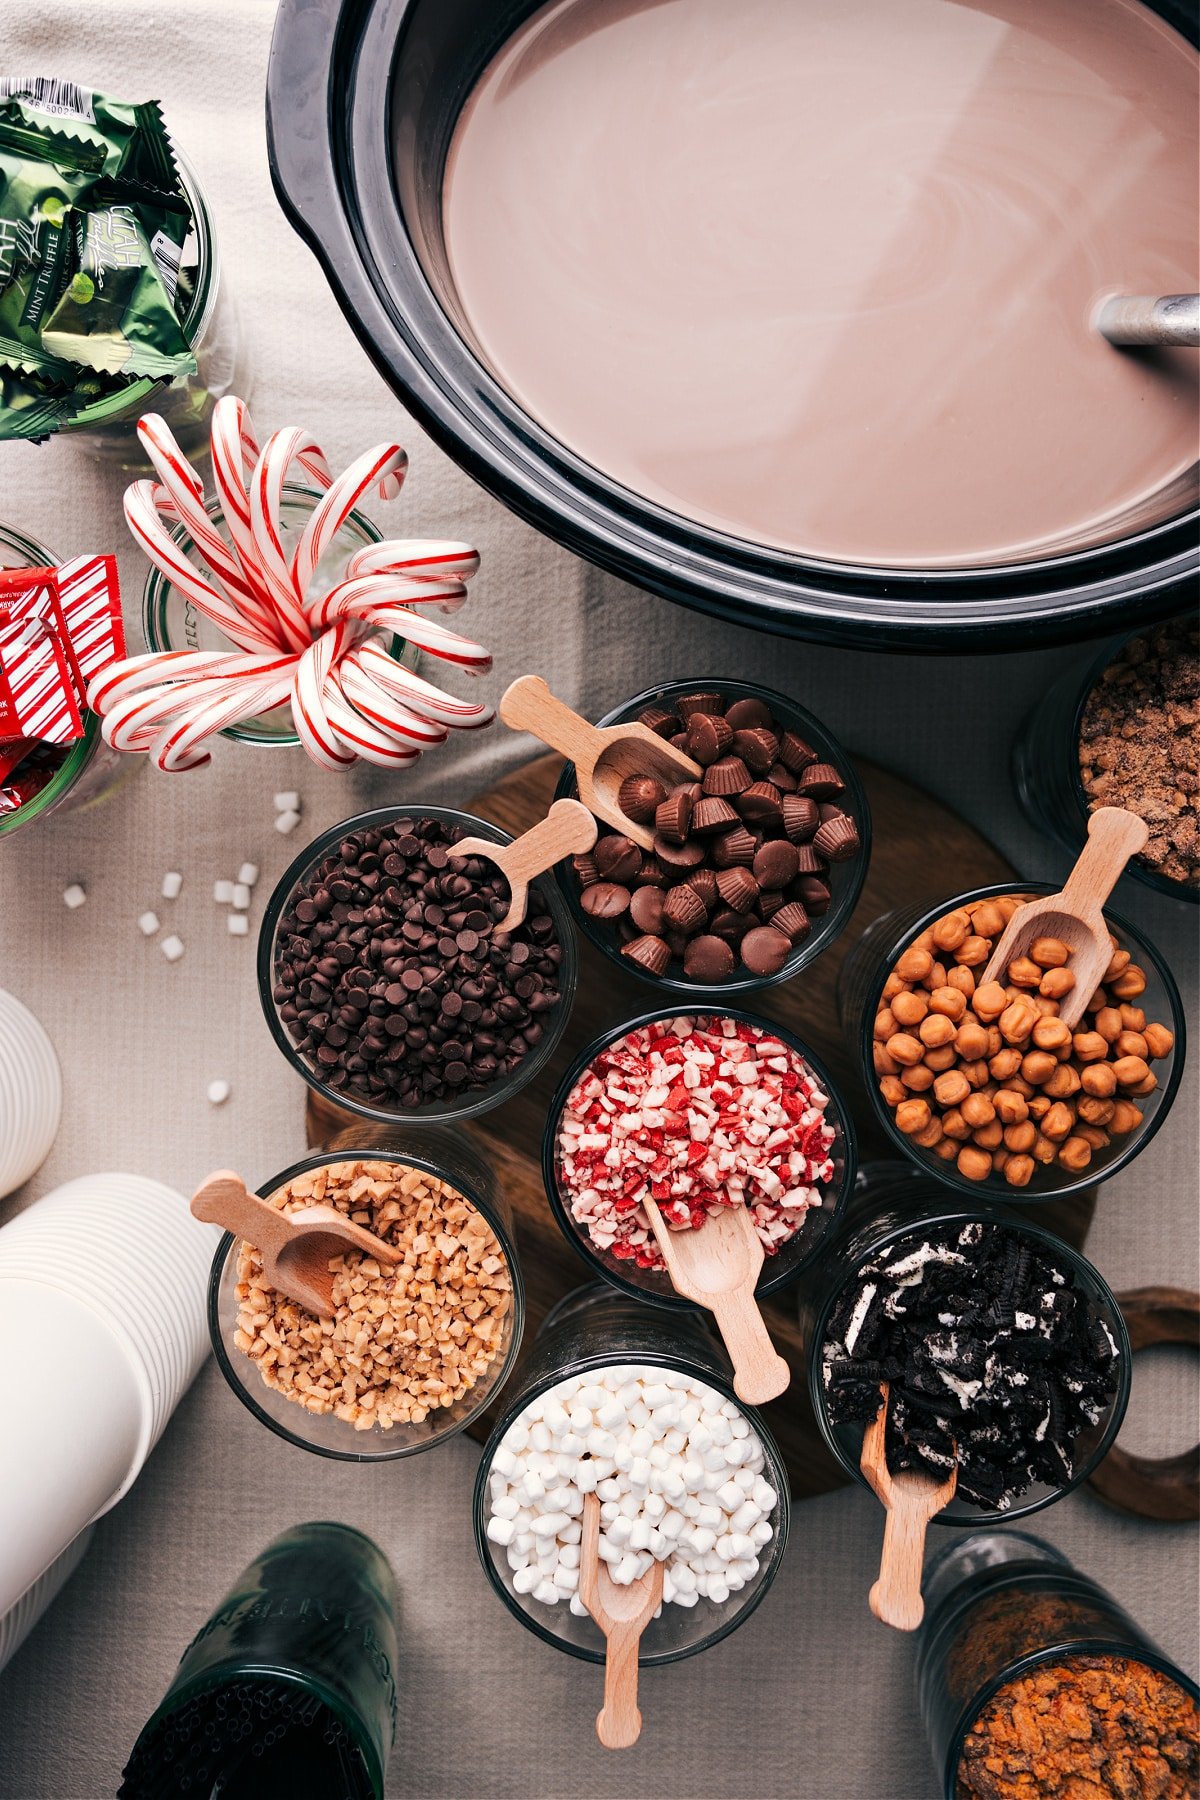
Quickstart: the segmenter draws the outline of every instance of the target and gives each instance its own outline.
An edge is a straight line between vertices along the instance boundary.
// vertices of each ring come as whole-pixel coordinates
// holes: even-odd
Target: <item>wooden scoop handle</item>
[[[604,738],[596,728],[552,694],[544,679],[537,676],[522,676],[512,683],[502,697],[499,706],[500,717],[511,729],[528,732],[588,771],[604,747]]]
[[[453,847],[457,856],[485,856],[501,869],[509,884],[511,901],[508,912],[499,923],[498,930],[514,930],[526,917],[529,883],[567,856],[583,853],[594,845],[598,832],[597,822],[589,810],[578,801],[564,798],[554,802],[545,817],[509,845],[494,844],[480,838],[465,838]]]
[[[249,1191],[241,1177],[232,1171],[218,1171],[211,1175],[197,1188],[190,1202],[190,1210],[197,1219],[216,1224],[253,1245],[265,1254],[274,1253],[287,1239],[289,1228],[286,1216]]]
[[[1135,814],[1122,808],[1106,807],[1095,811],[1089,820],[1087,841],[1062,890],[1063,909],[1085,918],[1100,913],[1130,858],[1144,847],[1149,835],[1147,823]]]
[[[870,1609],[876,1618],[898,1630],[913,1631],[921,1624],[925,1608],[921,1589],[928,1514],[921,1492],[906,1490],[903,1485],[896,1487],[886,1514],[880,1573],[869,1594]]]
[[[605,1668],[604,1701],[596,1720],[597,1737],[608,1748],[630,1747],[639,1739],[643,1720],[637,1702],[640,1641],[644,1627],[643,1621],[613,1621],[608,1631]]]
[[[739,1399],[750,1405],[762,1405],[782,1394],[791,1381],[790,1365],[776,1352],[752,1289],[744,1287],[722,1294],[713,1294],[711,1301],[714,1318],[734,1368],[734,1390]]]

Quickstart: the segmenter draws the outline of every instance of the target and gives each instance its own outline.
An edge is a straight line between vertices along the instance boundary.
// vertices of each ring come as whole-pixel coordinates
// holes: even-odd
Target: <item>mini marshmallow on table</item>
[[[594,1490],[601,1502],[599,1555],[618,1585],[638,1580],[656,1559],[664,1562],[663,1604],[693,1608],[701,1598],[719,1606],[749,1583],[759,1571],[759,1555],[775,1533],[771,1518],[779,1497],[763,1474],[766,1461],[762,1441],[739,1406],[701,1380],[668,1367],[616,1364],[567,1379],[532,1399],[506,1432],[491,1461],[486,1536],[507,1558],[515,1591],[548,1606],[565,1600],[576,1617],[586,1615],[578,1590],[584,1495]]]

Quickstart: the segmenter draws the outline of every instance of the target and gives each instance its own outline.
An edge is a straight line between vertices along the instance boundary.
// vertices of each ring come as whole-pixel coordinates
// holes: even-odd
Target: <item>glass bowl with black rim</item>
[[[512,843],[511,836],[492,823],[460,810],[423,805],[382,807],[357,815],[328,829],[304,849],[279,880],[267,904],[259,934],[257,967],[260,1002],[270,1031],[288,1062],[314,1091],[333,1104],[372,1122],[466,1120],[502,1104],[527,1084],[551,1058],[569,1018],[577,981],[577,951],[569,913],[553,881],[545,876],[532,883],[529,892],[552,922],[553,934],[546,942],[559,948],[558,1000],[548,1007],[523,1008],[527,1016],[508,1021],[528,1037],[532,1026],[536,1040],[510,1069],[472,1086],[470,1076],[452,1090],[433,1093],[416,1107],[392,1103],[350,1082],[360,1071],[341,1071],[335,1059],[324,1063],[301,1050],[283,1013],[288,1001],[278,981],[283,923],[294,895],[348,840],[395,826],[400,821],[430,822],[463,836],[477,836],[502,846]],[[422,1001],[420,988],[410,999],[385,1001],[384,1019],[412,1025],[401,1008]],[[465,1062],[473,1062],[477,1020],[472,1019]],[[403,930],[402,907],[392,909],[398,932]],[[430,1048],[440,1052],[447,1040],[445,1032]],[[356,931],[363,927],[344,919],[341,923]],[[389,1041],[405,1036],[400,1028]],[[462,1060],[461,1050],[451,1060]]]
[[[1046,690],[1025,720],[1014,743],[1011,758],[1013,784],[1026,816],[1076,856],[1085,844],[1094,801],[1085,793],[1080,764],[1083,719],[1092,693],[1104,684],[1105,673],[1119,660],[1134,638],[1154,640],[1156,629],[1148,627],[1133,635],[1108,640],[1099,653],[1089,658],[1082,674],[1077,663]],[[1200,901],[1200,883],[1173,879],[1138,855],[1127,863],[1124,875],[1174,900],[1194,904]],[[1171,625],[1194,619],[1194,613],[1165,624]]]
[[[901,954],[927,929],[955,909],[993,898],[1015,895],[1032,898],[1058,891],[1053,883],[1013,879],[946,898],[935,907],[914,906],[895,910],[867,926],[848,953],[838,977],[837,1001],[841,1022],[851,1041],[857,1036],[864,1080],[876,1115],[891,1144],[918,1167],[960,1194],[1022,1206],[1083,1193],[1122,1170],[1146,1147],[1166,1118],[1181,1082],[1186,1046],[1186,1018],[1178,986],[1161,956],[1143,935],[1108,906],[1103,913],[1107,927],[1145,975],[1145,990],[1136,998],[1148,1021],[1164,1024],[1174,1036],[1171,1051],[1149,1064],[1158,1081],[1153,1092],[1134,1101],[1144,1118],[1133,1130],[1096,1149],[1084,1168],[1074,1171],[1057,1163],[1037,1164],[1027,1186],[1014,1186],[995,1172],[978,1181],[962,1175],[955,1164],[918,1145],[896,1126],[894,1113],[884,1099],[874,1067],[874,1026],[883,988]]]
[[[405,1134],[405,1143],[390,1143],[378,1128],[350,1128],[326,1148],[304,1158],[262,1184],[259,1191],[266,1199],[307,1173],[348,1163],[389,1163],[400,1174],[408,1170],[424,1171],[453,1188],[486,1222],[494,1234],[511,1278],[511,1297],[495,1358],[470,1389],[450,1406],[431,1409],[424,1420],[361,1430],[332,1412],[316,1413],[265,1382],[257,1361],[238,1347],[238,1253],[241,1240],[234,1233],[224,1232],[214,1254],[207,1295],[208,1328],[216,1360],[232,1392],[259,1422],[292,1445],[330,1459],[360,1463],[382,1462],[420,1453],[465,1430],[499,1393],[512,1370],[521,1343],[525,1318],[524,1284],[515,1242],[511,1208],[492,1170],[463,1135],[441,1128]]]
[[[773,1535],[758,1557],[758,1569],[745,1586],[720,1603],[701,1597],[693,1607],[665,1603],[643,1632],[638,1649],[638,1665],[649,1668],[678,1661],[707,1649],[740,1627],[765,1597],[780,1568],[790,1529],[790,1482],[781,1451],[759,1414],[733,1393],[731,1366],[722,1346],[697,1315],[682,1321],[651,1313],[598,1282],[569,1292],[546,1316],[481,1454],[473,1499],[474,1534],[480,1561],[493,1589],[521,1624],[552,1647],[595,1665],[605,1662],[604,1641],[592,1618],[574,1615],[565,1596],[560,1604],[546,1605],[514,1586],[514,1572],[503,1549],[487,1537],[492,1465],[505,1437],[534,1400],[576,1376],[597,1374],[615,1365],[680,1373],[708,1386],[745,1418],[763,1451],[763,1476],[777,1496],[770,1517]]]
[[[598,1056],[643,1027],[682,1018],[713,1018],[748,1025],[780,1040],[807,1068],[826,1097],[825,1118],[835,1133],[829,1152],[835,1171],[823,1190],[821,1204],[806,1210],[800,1228],[765,1260],[755,1290],[760,1299],[790,1284],[811,1263],[853,1188],[857,1163],[857,1146],[852,1118],[821,1062],[797,1035],[777,1022],[737,1009],[703,1007],[685,1015],[679,1009],[662,1008],[643,1013],[598,1036],[574,1058],[550,1101],[542,1143],[542,1175],[552,1211],[562,1233],[593,1272],[623,1292],[660,1307],[693,1312],[695,1304],[677,1294],[666,1269],[645,1269],[594,1244],[584,1225],[574,1218],[561,1175],[558,1143],[560,1123],[572,1090]]]
[[[864,1487],[868,1485],[860,1465],[864,1427],[862,1421],[833,1422],[824,1380],[824,1358],[831,1318],[846,1288],[857,1281],[863,1266],[885,1252],[917,1247],[937,1237],[951,1237],[974,1222],[1007,1233],[1018,1247],[1026,1246],[1068,1277],[1086,1298],[1090,1319],[1105,1330],[1116,1349],[1113,1393],[1097,1419],[1074,1440],[1071,1477],[1056,1486],[1038,1481],[1006,1507],[989,1508],[958,1493],[932,1521],[939,1526],[972,1527],[1015,1520],[1040,1511],[1084,1483],[1113,1445],[1122,1424],[1130,1392],[1132,1358],[1127,1329],[1115,1296],[1094,1266],[1060,1237],[1002,1206],[963,1207],[940,1189],[936,1182],[903,1164],[868,1164],[860,1174],[859,1185],[837,1231],[806,1278],[801,1295],[800,1318],[810,1404],[826,1444],[848,1476]],[[947,1388],[948,1406],[960,1404]]]
[[[788,980],[810,964],[834,943],[854,911],[866,876],[871,850],[871,816],[865,789],[846,750],[814,716],[784,696],[756,684],[723,679],[696,678],[657,685],[620,704],[597,722],[600,728],[634,722],[649,708],[671,710],[679,699],[697,693],[718,693],[727,707],[740,700],[758,702],[767,707],[779,725],[798,734],[817,754],[817,760],[835,769],[845,787],[833,803],[856,821],[859,846],[848,860],[828,863],[823,877],[831,893],[825,912],[810,914],[810,931],[794,945],[778,970],[767,974],[753,974],[735,955],[735,969],[727,978],[711,982],[688,978],[675,955],[661,975],[622,954],[628,915],[612,922],[589,914],[582,905],[580,884],[570,860],[556,866],[559,884],[582,934],[623,971],[634,974],[662,992],[686,997],[719,999],[745,994]],[[554,798],[578,798],[573,764],[567,762],[559,778]],[[614,829],[600,821],[601,837]],[[680,869],[678,880],[684,881],[688,871]]]

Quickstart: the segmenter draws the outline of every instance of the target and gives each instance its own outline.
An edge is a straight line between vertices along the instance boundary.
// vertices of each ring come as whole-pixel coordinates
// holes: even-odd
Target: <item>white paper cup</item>
[[[194,1220],[182,1195],[159,1182],[132,1175],[102,1174],[82,1177],[55,1190],[0,1230],[0,1280],[8,1274],[34,1280],[80,1299],[102,1316],[137,1372],[145,1394],[148,1424],[143,1461],[210,1350],[206,1321],[207,1284],[219,1229]],[[133,1467],[121,1491],[137,1476]]]
[[[78,1567],[89,1546],[93,1529],[89,1525],[26,1591],[17,1604],[0,1618],[0,1672],[12,1658]]]
[[[58,1289],[7,1275],[0,1277],[0,1368],[6,1372],[0,1407],[0,1614],[7,1614],[85,1528],[111,1505],[143,1458],[149,1420],[140,1375],[105,1319],[81,1300]]]
[[[0,988],[0,1199],[15,1190],[33,1175],[49,1153],[58,1131],[62,1104],[61,1071],[52,1044],[37,1018],[11,994]]]

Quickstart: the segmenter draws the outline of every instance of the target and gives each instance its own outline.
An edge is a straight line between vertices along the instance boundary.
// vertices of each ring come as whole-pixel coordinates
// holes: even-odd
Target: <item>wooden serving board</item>
[[[877,1124],[860,1075],[854,1048],[838,1026],[836,981],[844,955],[866,924],[903,902],[934,902],[948,893],[1007,879],[1014,873],[1002,856],[976,830],[937,800],[889,771],[861,762],[856,765],[871,802],[873,829],[871,861],[858,908],[837,942],[792,981],[748,997],[743,1004],[792,1028],[825,1062],[856,1123],[860,1161],[897,1156]],[[552,1061],[526,1089],[473,1125],[464,1126],[492,1163],[515,1215],[527,1300],[524,1343],[530,1346],[546,1313],[567,1291],[596,1276],[559,1232],[543,1190],[539,1153],[549,1100],[569,1061],[594,1037],[658,1003],[655,987],[619,970],[580,936],[580,980],[572,1016]],[[846,1476],[825,1448],[809,1406],[797,1315],[798,1283],[763,1301],[763,1311],[776,1346],[792,1365],[793,1382],[783,1397],[763,1410],[790,1469],[794,1497],[811,1496],[844,1484]],[[517,836],[545,815],[562,765],[558,756],[541,757],[506,777],[471,803],[471,809]],[[1076,1246],[1082,1245],[1092,1216],[1094,1193],[1037,1206],[1036,1219]],[[310,1091],[308,1103],[308,1140],[315,1148],[361,1121]],[[494,1416],[489,1409],[472,1428],[474,1436],[486,1438]]]

